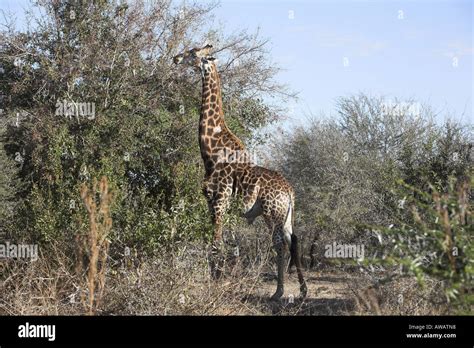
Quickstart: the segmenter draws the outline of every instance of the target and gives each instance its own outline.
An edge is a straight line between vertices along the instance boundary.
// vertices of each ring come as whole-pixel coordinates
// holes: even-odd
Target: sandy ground
[[[285,315],[348,315],[353,314],[356,307],[356,297],[348,286],[357,282],[357,279],[341,273],[340,274],[319,272],[305,272],[308,291],[306,298],[304,299],[299,298],[299,285],[296,273],[293,273],[286,276],[285,285],[285,293],[279,301],[272,301],[270,298],[276,288],[276,281],[275,276],[269,276],[264,279],[263,286],[256,288],[255,293],[247,296],[244,301],[250,305],[258,307],[262,314]]]

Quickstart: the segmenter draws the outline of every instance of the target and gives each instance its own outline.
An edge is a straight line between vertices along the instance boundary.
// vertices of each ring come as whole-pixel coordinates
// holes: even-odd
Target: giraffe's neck
[[[202,103],[199,128],[200,148],[207,174],[215,164],[215,158],[222,146],[218,144],[218,140],[223,133],[228,131],[224,119],[220,86],[220,80],[215,63],[211,62],[208,69],[202,73]]]

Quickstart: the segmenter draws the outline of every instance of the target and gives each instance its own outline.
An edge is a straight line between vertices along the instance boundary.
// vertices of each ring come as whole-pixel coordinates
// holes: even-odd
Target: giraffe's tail
[[[294,234],[291,235],[290,258],[290,268],[294,264],[296,267],[299,282],[300,286],[300,297],[305,298],[307,294],[307,286],[304,278],[302,265],[301,262],[299,250],[299,244],[297,236]]]
[[[290,253],[290,259],[289,268],[296,264],[296,260],[299,256],[298,247],[298,240],[297,236],[293,233],[294,219],[294,197],[290,192],[289,199],[289,204],[285,224],[285,229],[290,235],[289,247]]]
[[[304,279],[303,270],[301,262],[301,258],[299,244],[299,240],[295,233],[294,234],[292,230],[294,221],[294,196],[290,194],[290,199],[287,219],[291,224],[291,242],[289,246],[290,252],[290,261],[288,271],[294,264],[297,270],[298,278],[300,285],[300,293],[303,298],[307,295],[307,288],[306,283]]]

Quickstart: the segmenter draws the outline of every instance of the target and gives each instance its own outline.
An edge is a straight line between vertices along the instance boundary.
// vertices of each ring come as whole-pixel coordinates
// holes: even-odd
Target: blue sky
[[[299,100],[290,107],[289,118],[286,123],[299,124],[310,114],[332,116],[336,98],[364,92],[376,96],[406,100],[412,98],[432,106],[441,120],[448,116],[472,123],[473,109],[473,6],[470,0],[397,1],[311,0],[290,1],[260,0],[222,0],[215,13],[216,19],[230,33],[246,28],[251,31],[259,28],[263,37],[270,39],[270,48],[273,61],[284,69],[277,78],[299,93]],[[22,9],[28,7],[28,0],[0,0],[0,8],[17,13],[20,20]]]
[[[306,114],[334,114],[335,98],[363,92],[373,95],[405,100],[413,98],[433,106],[441,120],[448,115],[472,124],[473,104],[473,6],[471,1],[315,1],[263,1],[223,0],[215,16],[225,24],[226,30],[232,31],[243,28],[254,29],[259,27],[263,36],[271,39],[271,50],[274,61],[286,69],[277,77],[301,94],[290,120],[292,124],[301,122]]]

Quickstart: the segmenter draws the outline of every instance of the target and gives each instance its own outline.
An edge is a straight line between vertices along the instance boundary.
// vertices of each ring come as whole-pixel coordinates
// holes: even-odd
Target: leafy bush
[[[433,185],[431,192],[424,192],[412,186],[402,182],[402,189],[398,194],[400,198],[400,212],[395,216],[396,223],[388,228],[381,228],[383,243],[384,255],[382,259],[375,260],[385,265],[394,266],[401,266],[404,274],[415,276],[422,286],[426,277],[441,280],[447,300],[453,304],[458,311],[465,313],[471,313],[474,305],[474,226],[472,214],[471,190],[474,176],[468,181],[458,181],[453,177],[449,182],[449,187],[447,193],[439,193]]]
[[[409,109],[400,108],[395,112],[389,108],[386,99],[359,95],[340,99],[337,105],[338,117],[320,120],[313,118],[305,125],[286,133],[273,145],[273,165],[290,179],[296,190],[296,229],[302,236],[306,260],[309,266],[323,265],[328,263],[324,255],[324,246],[336,242],[340,244],[363,244],[368,251],[372,247],[377,247],[377,238],[367,231],[367,226],[387,226],[394,224],[399,202],[393,194],[397,187],[397,181],[401,179],[421,191],[427,191],[432,185],[440,192],[445,192],[448,187],[449,177],[465,178],[472,165],[472,126],[460,124],[454,121],[447,121],[443,124],[436,123],[429,108],[420,106],[416,114]],[[410,105],[420,105],[413,101]]]
[[[204,172],[199,153],[197,134],[201,90],[198,75],[174,66],[171,58],[186,47],[212,41],[221,62],[226,116],[230,127],[241,137],[250,142],[258,138],[255,131],[275,119],[279,109],[263,101],[265,93],[288,95],[285,87],[274,82],[273,77],[278,69],[268,63],[265,41],[244,31],[234,36],[225,36],[210,28],[202,29],[212,14],[215,5],[195,3],[176,7],[171,1],[162,0],[146,5],[141,2],[117,6],[116,1],[74,2],[65,0],[34,2],[41,15],[33,17],[29,32],[19,32],[7,17],[0,33],[0,65],[2,69],[0,89],[2,116],[2,147],[0,161],[6,168],[0,181],[2,233],[13,239],[40,242],[45,249],[53,241],[63,242],[68,249],[73,245],[75,236],[86,228],[87,215],[80,198],[80,186],[106,175],[115,197],[111,210],[113,222],[111,251],[122,252],[127,247],[150,252],[161,246],[172,246],[173,242],[206,237],[211,233],[209,212],[201,191],[201,182]],[[94,110],[94,114],[78,115],[79,106]],[[239,64],[231,64],[238,56]]]

